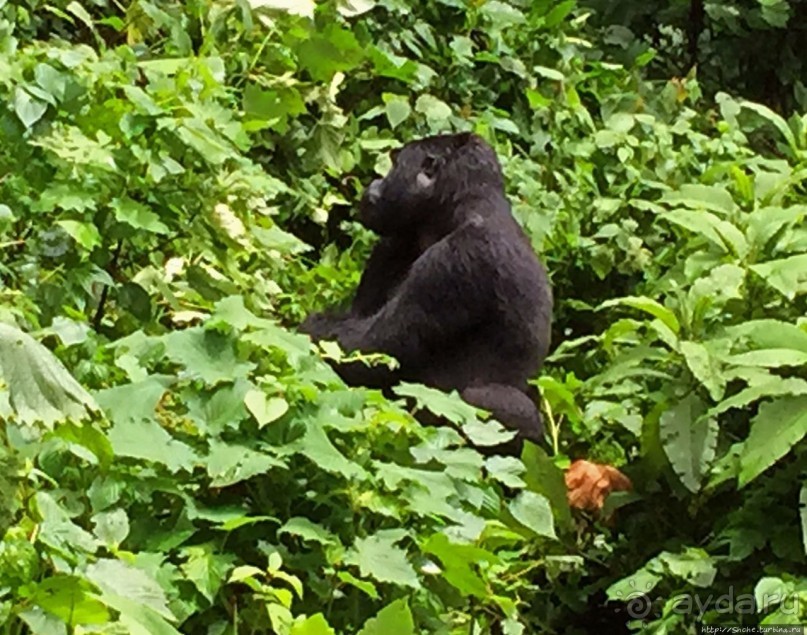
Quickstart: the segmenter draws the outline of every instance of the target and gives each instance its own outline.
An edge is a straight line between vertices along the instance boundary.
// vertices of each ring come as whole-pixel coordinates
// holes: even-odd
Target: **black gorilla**
[[[365,192],[360,207],[361,223],[381,236],[370,257],[350,309],[342,314],[322,313],[309,316],[300,329],[316,339],[336,339],[345,351],[382,352],[395,357],[401,366],[396,371],[354,363],[336,368],[348,384],[387,388],[401,380],[418,382],[447,391],[457,389],[466,402],[491,412],[504,425],[519,432],[517,444],[507,449],[517,450],[524,438],[536,441],[542,437],[542,421],[526,381],[538,373],[548,350],[553,299],[546,272],[513,216],[505,195],[502,171],[493,149],[477,135],[463,134],[433,136],[407,144],[393,154],[393,166],[386,178],[372,182]]]

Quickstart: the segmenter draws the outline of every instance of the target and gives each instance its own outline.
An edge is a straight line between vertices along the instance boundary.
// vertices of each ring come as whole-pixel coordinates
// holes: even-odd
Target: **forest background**
[[[807,621],[807,318],[807,72],[804,54],[807,5],[796,0],[663,1],[335,0],[0,1],[0,570],[0,634],[176,634],[368,635],[613,632],[694,633],[700,625],[798,624]],[[479,444],[495,440],[495,430],[455,398],[417,386],[400,386],[397,400],[343,385],[321,358],[341,355],[332,345],[316,348],[293,330],[307,312],[348,298],[374,238],[351,215],[364,185],[389,167],[388,151],[419,135],[472,129],[494,144],[503,164],[514,211],[550,271],[556,299],[552,354],[538,383],[550,432],[547,449],[528,447],[522,459],[480,456],[451,428],[422,428],[405,407],[405,396],[449,419]],[[635,491],[611,496],[602,516],[569,511],[562,472],[577,457],[616,465],[631,477]]]

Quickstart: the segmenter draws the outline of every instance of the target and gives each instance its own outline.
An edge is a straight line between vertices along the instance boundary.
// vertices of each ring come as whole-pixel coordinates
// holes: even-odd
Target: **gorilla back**
[[[387,353],[397,358],[401,366],[397,372],[355,364],[339,366],[338,371],[348,383],[387,388],[400,379],[419,382],[445,390],[457,389],[467,402],[492,412],[501,423],[520,432],[515,451],[523,438],[538,441],[542,435],[541,420],[527,382],[538,373],[549,348],[552,296],[546,272],[513,215],[505,194],[502,170],[492,148],[475,134],[439,135],[410,143],[393,154],[393,167],[385,178],[373,182],[365,192],[359,209],[362,222],[381,237],[370,257],[349,311],[310,315],[301,328],[316,338],[337,339],[344,349]]]

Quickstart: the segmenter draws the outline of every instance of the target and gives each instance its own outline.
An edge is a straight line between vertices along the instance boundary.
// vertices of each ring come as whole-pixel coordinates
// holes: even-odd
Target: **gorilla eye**
[[[427,155],[424,159],[421,166],[421,171],[429,177],[433,177],[437,169],[438,161],[436,157],[431,155]]]

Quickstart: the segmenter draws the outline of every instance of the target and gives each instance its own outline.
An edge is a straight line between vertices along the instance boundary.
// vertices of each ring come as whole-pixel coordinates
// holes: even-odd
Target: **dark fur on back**
[[[350,310],[340,315],[318,314],[308,317],[302,329],[317,338],[335,338],[345,349],[387,353],[397,358],[401,366],[397,373],[353,364],[337,368],[348,383],[387,388],[400,379],[415,381],[446,390],[457,389],[468,402],[491,411],[502,423],[519,431],[519,438],[540,439],[543,429],[535,403],[528,397],[528,380],[537,375],[549,346],[552,297],[546,273],[514,216],[505,195],[502,171],[493,149],[475,134],[433,136],[407,144],[394,156],[393,167],[385,178],[373,182],[365,192],[360,208],[362,222],[381,236],[369,260]]]

